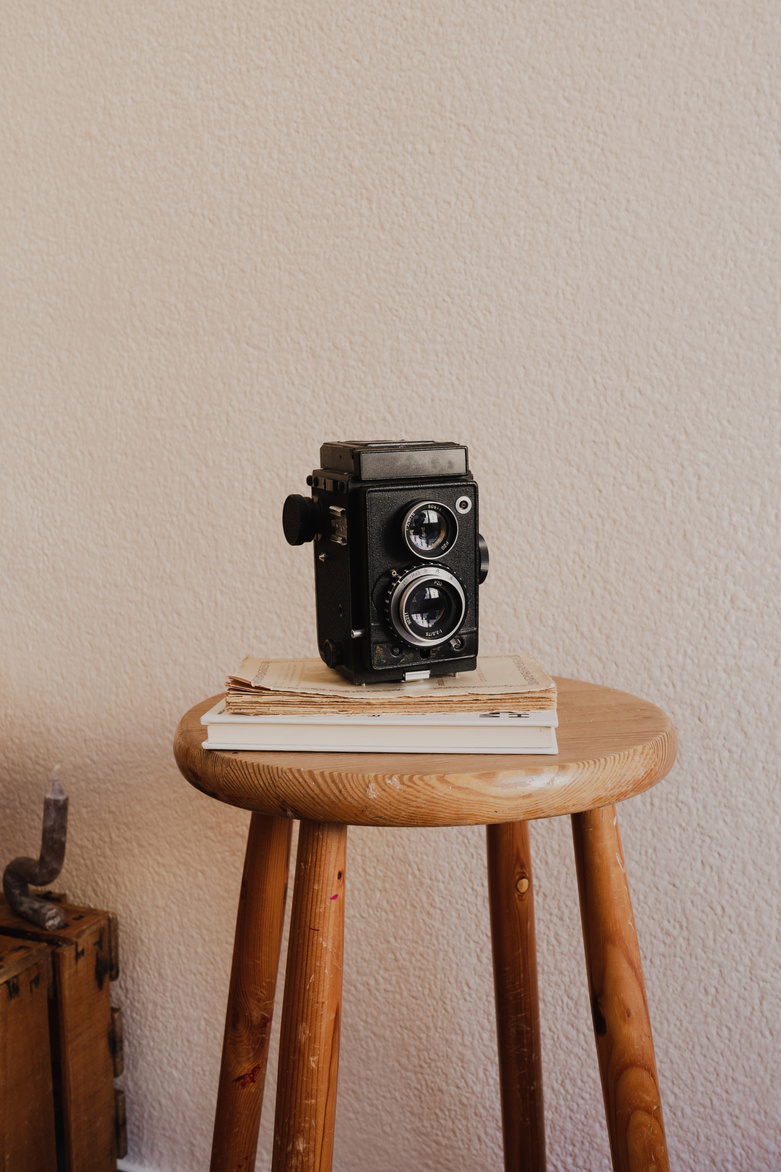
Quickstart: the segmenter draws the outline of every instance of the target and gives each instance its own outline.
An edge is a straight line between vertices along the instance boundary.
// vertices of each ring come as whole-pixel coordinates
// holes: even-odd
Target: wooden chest
[[[5,1028],[6,1018],[0,1018],[0,1045],[4,1052],[12,1044],[24,1051],[26,1083],[50,1103],[38,1118],[51,1119],[58,1150],[56,1162],[51,1160],[51,1140],[37,1138],[36,1143],[48,1145],[43,1163],[0,1161],[0,1172],[78,1172],[116,1172],[118,1156],[123,1155],[124,1095],[114,1090],[114,1075],[122,1072],[121,1022],[110,1004],[110,981],[118,975],[116,921],[107,912],[59,903],[67,919],[64,928],[49,932],[15,916],[4,901],[0,901],[0,941],[10,969],[34,957],[39,969],[23,980],[9,975],[8,982],[18,981],[18,995],[5,992],[3,1008],[10,1012],[24,998],[31,1024],[25,1027],[17,1011],[12,1031]],[[10,1058],[8,1082],[11,1105],[22,1095],[22,1066],[14,1067]],[[21,1115],[12,1109],[7,1120],[6,1135],[22,1134]],[[0,1090],[0,1113],[5,1095]]]

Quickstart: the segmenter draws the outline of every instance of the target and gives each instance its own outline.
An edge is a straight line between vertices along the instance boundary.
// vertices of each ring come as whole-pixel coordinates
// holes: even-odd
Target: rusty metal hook
[[[69,799],[63,790],[58,777],[59,765],[54,771],[52,788],[44,799],[44,808],[41,851],[38,860],[22,856],[13,860],[7,865],[3,874],[3,889],[8,903],[16,914],[48,930],[56,930],[65,926],[65,916],[59,907],[29,892],[29,885],[42,886],[53,882],[61,872],[64,860],[67,830],[68,805]]]

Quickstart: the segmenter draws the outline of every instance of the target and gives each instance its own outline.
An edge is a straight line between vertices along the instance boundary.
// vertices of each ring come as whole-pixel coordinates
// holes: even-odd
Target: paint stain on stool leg
[[[371,798],[375,798],[378,796],[378,792],[373,782],[370,782],[368,786],[366,791],[367,795]]]
[[[250,1086],[256,1083],[260,1070],[260,1064],[257,1064],[249,1071],[242,1075],[237,1077],[232,1081],[239,1083],[241,1089],[245,1089]]]

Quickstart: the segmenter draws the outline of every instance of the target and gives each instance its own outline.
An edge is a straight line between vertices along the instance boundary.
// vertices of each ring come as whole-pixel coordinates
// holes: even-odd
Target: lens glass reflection
[[[423,584],[413,590],[408,600],[406,609],[409,620],[420,629],[425,631],[439,626],[452,605],[450,598],[441,588],[428,584]]]

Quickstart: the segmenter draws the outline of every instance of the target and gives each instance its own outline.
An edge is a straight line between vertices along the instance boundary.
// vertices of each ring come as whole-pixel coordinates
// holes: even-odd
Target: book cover
[[[227,711],[223,699],[200,719],[208,731],[205,749],[279,751],[451,753],[553,754],[557,752],[556,731],[558,720],[555,710],[537,712],[504,710],[444,714],[391,712],[356,714],[328,714],[321,711],[302,714],[238,715]]]

